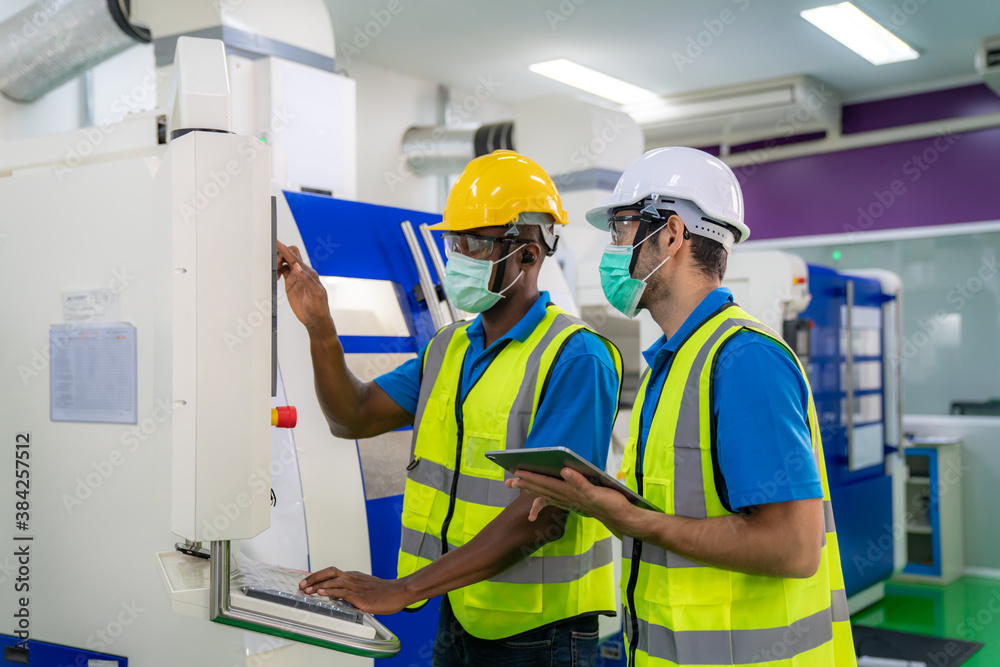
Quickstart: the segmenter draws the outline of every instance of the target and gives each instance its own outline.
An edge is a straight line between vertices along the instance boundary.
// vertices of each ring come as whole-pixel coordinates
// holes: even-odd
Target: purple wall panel
[[[994,113],[1000,113],[1000,97],[983,83],[960,88],[937,91],[901,97],[847,105],[843,106],[842,133],[848,134],[957,117],[963,117]]]
[[[756,240],[820,234],[848,233],[1000,219],[1000,132],[1000,128],[981,131],[738,167],[735,171],[743,188],[747,221]]]

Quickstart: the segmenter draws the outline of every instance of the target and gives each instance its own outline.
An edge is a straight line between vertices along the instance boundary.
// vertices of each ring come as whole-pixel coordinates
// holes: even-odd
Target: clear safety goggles
[[[611,233],[612,241],[613,245],[621,245],[629,239],[633,237],[634,233],[642,219],[642,215],[614,215],[609,220],[609,229]]]
[[[630,239],[634,237],[635,232],[642,220],[642,215],[614,215],[609,220],[609,229],[611,233],[612,241],[612,245],[621,245],[625,243]],[[683,234],[683,239],[690,239],[690,232],[685,227]],[[654,231],[658,231],[662,225],[657,225],[654,230],[647,231],[647,239]],[[675,213],[672,211],[666,211],[671,215]],[[661,220],[656,222],[665,222],[665,217]]]
[[[529,243],[531,240],[508,237],[492,237],[456,232],[449,232],[442,235],[447,258],[455,251],[469,258],[483,260],[492,256],[497,245],[505,242],[518,243]]]

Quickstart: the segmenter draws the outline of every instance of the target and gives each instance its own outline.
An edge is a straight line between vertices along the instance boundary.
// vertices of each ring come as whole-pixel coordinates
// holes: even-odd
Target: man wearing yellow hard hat
[[[471,161],[449,194],[441,224],[448,256],[444,286],[455,307],[478,316],[445,327],[410,361],[369,383],[359,382],[347,368],[321,283],[294,248],[279,247],[289,303],[310,334],[318,397],[336,436],[365,438],[413,424],[413,444],[404,496],[398,578],[390,581],[330,567],[310,575],[300,586],[306,591],[342,598],[371,613],[390,614],[444,593],[433,665],[481,665],[511,662],[535,665],[594,664],[597,655],[598,615],[615,613],[611,533],[596,520],[548,507],[533,524],[528,519],[533,497],[506,488],[503,470],[484,456],[485,451],[563,445],[604,469],[620,390],[622,363],[618,349],[554,304],[537,286],[540,265],[557,248],[556,226],[569,222],[552,180],[536,163],[511,151],[498,151]]]

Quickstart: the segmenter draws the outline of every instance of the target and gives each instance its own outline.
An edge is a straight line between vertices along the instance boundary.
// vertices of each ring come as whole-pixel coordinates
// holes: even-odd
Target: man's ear
[[[525,244],[525,249],[521,252],[520,263],[526,265],[533,265],[539,262],[544,255],[540,244],[536,242],[532,242]]]
[[[668,237],[670,255],[673,256],[680,248],[683,241],[685,226],[682,219],[675,214],[670,216],[666,224],[667,228],[661,234],[666,233]]]

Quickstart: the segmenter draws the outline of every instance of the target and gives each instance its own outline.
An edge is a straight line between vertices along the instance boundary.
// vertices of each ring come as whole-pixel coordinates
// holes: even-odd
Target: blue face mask
[[[498,293],[491,292],[488,288],[494,265],[515,254],[516,250],[494,262],[470,258],[458,252],[453,252],[448,259],[443,284],[447,296],[458,309],[472,313],[480,313],[490,309],[523,275],[523,270],[512,283]]]
[[[660,231],[662,227],[635,246],[610,245],[606,247],[599,266],[602,289],[610,304],[629,318],[634,318],[638,311],[638,304],[646,286],[646,280],[669,260],[669,255],[642,280],[632,278],[629,269],[635,249],[644,242]]]

